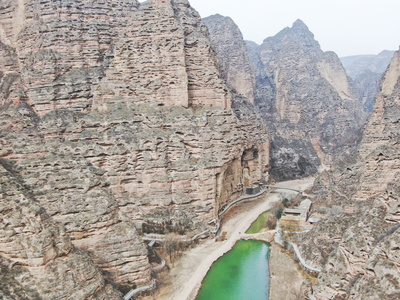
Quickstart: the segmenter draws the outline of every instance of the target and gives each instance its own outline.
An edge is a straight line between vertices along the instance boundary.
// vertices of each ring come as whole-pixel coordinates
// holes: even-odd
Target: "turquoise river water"
[[[196,300],[263,300],[268,299],[269,287],[269,269],[268,264],[269,252],[269,248],[266,243],[254,240],[242,240],[237,242],[233,249],[216,261],[213,265],[203,281],[202,286]]]

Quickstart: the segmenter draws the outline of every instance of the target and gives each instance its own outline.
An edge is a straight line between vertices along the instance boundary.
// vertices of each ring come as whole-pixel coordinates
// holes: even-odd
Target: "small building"
[[[254,187],[249,187],[244,189],[244,194],[249,195],[255,195],[261,192],[261,186],[258,186]]]
[[[306,225],[309,214],[312,204],[311,200],[307,199],[303,200],[297,208],[288,208],[284,209],[281,219],[281,225],[288,224],[292,224],[300,226],[304,226]]]
[[[317,221],[314,217],[313,217],[311,217],[308,219],[308,223],[309,225],[313,225],[318,222]]]
[[[303,200],[300,204],[299,209],[309,212],[311,208],[312,204],[312,201],[310,199],[307,199]]]
[[[326,214],[318,213],[319,212],[315,212],[310,216],[309,217],[307,221],[307,225],[314,225],[319,222],[322,218],[324,218]]]

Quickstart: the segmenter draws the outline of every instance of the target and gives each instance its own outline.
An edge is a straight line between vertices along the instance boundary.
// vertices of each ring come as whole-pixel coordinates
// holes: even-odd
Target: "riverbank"
[[[245,232],[257,218],[261,213],[271,208],[273,203],[279,200],[279,193],[270,193],[263,195],[256,199],[241,204],[237,207],[233,207],[221,224],[221,232],[226,232],[226,240],[221,242],[216,242],[213,240],[208,240],[194,248],[186,252],[179,260],[175,262],[175,266],[170,273],[163,285],[157,293],[156,298],[162,300],[176,299],[183,300],[195,298],[203,280],[214,261],[233,248],[236,242],[245,236]],[[298,180],[279,183],[276,186],[303,190],[307,188],[313,183],[313,178]]]
[[[270,283],[269,300],[281,300],[283,294],[285,300],[297,300],[302,299],[302,284],[307,278],[299,266],[288,253],[285,252],[280,245],[272,242],[270,250],[269,264],[270,276]]]

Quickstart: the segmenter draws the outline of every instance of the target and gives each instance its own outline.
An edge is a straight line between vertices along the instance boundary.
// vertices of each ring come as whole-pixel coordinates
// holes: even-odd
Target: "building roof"
[[[298,209],[294,209],[286,208],[283,213],[286,214],[284,213],[295,214],[302,214],[303,212],[303,211]]]
[[[297,217],[306,218],[308,212],[306,210],[296,209],[285,209],[283,212],[283,216],[290,217]]]
[[[305,199],[307,200],[303,200],[300,204],[299,209],[304,210],[308,210],[306,211],[310,210],[312,203],[313,202],[309,199]]]

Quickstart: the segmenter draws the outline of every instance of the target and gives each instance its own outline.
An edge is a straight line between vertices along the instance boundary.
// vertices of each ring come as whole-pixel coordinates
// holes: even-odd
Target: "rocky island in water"
[[[263,260],[269,258],[269,270],[260,284],[269,284],[268,299],[400,299],[400,52],[384,51],[376,56],[359,56],[340,58],[333,52],[324,52],[305,23],[300,20],[259,44],[243,40],[241,31],[231,18],[215,14],[203,19],[187,0],[112,1],[108,0],[8,0],[0,2],[0,299],[201,299],[202,281],[215,261],[244,240],[259,240]],[[255,234],[246,230],[264,212]],[[284,277],[285,284],[275,284]]]

